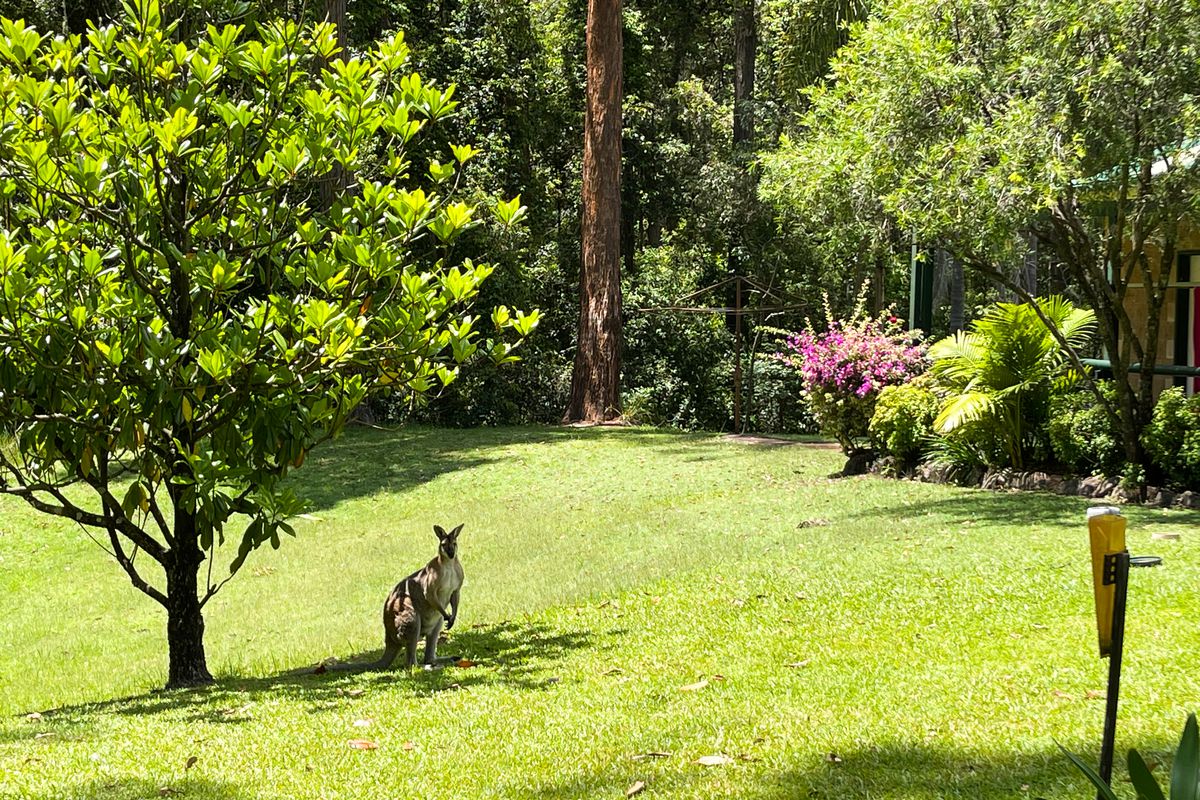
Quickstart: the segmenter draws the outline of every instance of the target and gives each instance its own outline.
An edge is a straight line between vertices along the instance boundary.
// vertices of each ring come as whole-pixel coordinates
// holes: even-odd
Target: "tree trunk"
[[[965,280],[963,264],[959,259],[952,256],[949,258],[950,286],[950,308],[949,325],[951,333],[956,333],[963,330],[965,323]]]
[[[203,641],[204,623],[198,593],[198,575],[204,556],[200,548],[195,516],[187,507],[180,492],[172,491],[172,498],[175,509],[174,537],[175,543],[166,565],[168,628],[169,672],[167,688],[194,686],[211,683],[213,678],[207,667]]]
[[[1035,297],[1038,295],[1038,240],[1035,234],[1029,232],[1026,236],[1026,251],[1023,264],[1022,282],[1029,294]]]
[[[734,105],[733,138],[735,149],[743,148],[754,141],[755,119],[753,98],[757,43],[757,30],[755,8],[755,0],[737,0],[734,9]]]
[[[746,241],[744,231],[749,223],[756,187],[750,168],[752,159],[755,128],[754,104],[753,100],[757,39],[755,0],[737,0],[733,8],[734,66],[733,80],[734,112],[732,139],[734,156],[741,168],[735,200],[736,205],[729,234],[727,257],[727,275],[735,279],[726,289],[726,305],[734,310],[726,314],[726,326],[731,331],[735,331],[740,317],[735,285],[740,286],[738,279],[743,273]]]
[[[335,57],[349,61],[349,55],[346,51],[348,44],[348,32],[346,15],[347,9],[347,0],[325,0],[325,20],[336,25],[336,41],[340,51]],[[344,191],[349,182],[341,164],[334,164],[331,170],[320,181],[319,188],[321,208],[326,211],[330,210],[336,200]],[[324,66],[329,69],[329,61]]]
[[[176,553],[175,563],[167,569],[167,575],[169,674],[166,688],[175,688],[202,685],[213,682],[213,678],[207,667],[203,640],[204,632],[204,622],[197,592],[197,579],[199,563],[191,564],[192,558],[184,558],[182,552]]]
[[[622,21],[620,0],[589,0],[587,27],[587,104],[585,120],[582,183],[582,258],[580,280],[580,313],[578,339],[569,403],[563,422],[601,422],[619,416],[622,331],[620,285],[621,247],[621,198],[620,193],[622,104]]]

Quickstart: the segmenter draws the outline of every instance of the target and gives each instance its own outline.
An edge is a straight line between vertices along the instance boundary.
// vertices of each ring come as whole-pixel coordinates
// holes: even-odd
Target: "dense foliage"
[[[904,384],[887,386],[879,393],[869,425],[869,434],[873,445],[878,454],[893,457],[904,464],[913,464],[929,446],[935,433],[934,421],[940,407],[940,401],[932,386],[932,382],[922,377]]]
[[[1124,465],[1124,450],[1119,438],[1119,434],[1110,417],[1089,391],[1079,389],[1054,397],[1051,401],[1047,432],[1055,458],[1066,468],[1078,474],[1116,476],[1120,474]],[[1110,381],[1097,381],[1099,391],[1108,398],[1116,392]]]
[[[998,303],[989,308],[966,331],[939,341],[930,348],[931,371],[948,395],[934,424],[940,433],[953,434],[960,429],[982,445],[984,453],[1003,452],[1008,465],[1016,468],[1045,459],[1048,454],[1045,431],[1051,397],[1069,390],[1084,377],[1069,361],[1064,346],[1039,319],[1043,315],[1049,318],[1071,348],[1082,348],[1094,334],[1096,316],[1090,311],[1077,308],[1061,297],[1050,297],[1033,304]]]
[[[1153,467],[1173,486],[1196,489],[1200,488],[1200,395],[1187,397],[1179,387],[1172,387],[1161,394],[1155,407],[1153,415],[1143,434],[1143,441]]]

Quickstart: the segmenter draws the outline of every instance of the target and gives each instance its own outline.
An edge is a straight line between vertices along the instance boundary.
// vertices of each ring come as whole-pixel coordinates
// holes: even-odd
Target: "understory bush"
[[[940,434],[969,437],[973,452],[986,459],[989,467],[1007,466],[1018,469],[1049,460],[1050,448],[1046,430],[1052,398],[1071,391],[1083,377],[1073,367],[1060,340],[1051,334],[1032,304],[994,303],[967,330],[939,341],[930,348],[931,370],[946,398],[934,425]],[[1054,323],[1064,341],[1077,351],[1086,347],[1095,332],[1096,318],[1092,311],[1078,308],[1058,295],[1037,300],[1042,315]]]
[[[1160,471],[1166,483],[1179,488],[1200,488],[1200,396],[1186,397],[1180,387],[1173,387],[1164,391],[1158,399],[1150,422],[1143,431],[1142,442],[1152,466]]]
[[[940,406],[939,399],[931,387],[931,383],[924,375],[909,383],[884,387],[878,395],[869,425],[869,432],[872,443],[877,452],[911,463],[917,460],[928,446],[934,434],[933,424]]]
[[[803,396],[803,380],[796,370],[773,358],[761,358],[754,360],[746,375],[744,411],[752,430],[768,432],[799,433],[817,433],[819,429]]]
[[[826,330],[818,333],[811,328],[788,337],[785,343],[788,353],[780,355],[783,360],[797,369],[802,376],[806,399],[822,433],[836,439],[847,455],[857,450],[869,435],[869,426],[879,392],[886,386],[902,384],[923,371],[925,366],[925,351],[917,344],[913,333],[902,330],[900,322],[893,316],[885,314],[876,319],[866,316],[860,304],[847,320],[830,319]]]
[[[1091,391],[1080,390],[1054,397],[1051,401],[1047,430],[1054,456],[1062,465],[1079,474],[1101,474],[1112,477],[1121,473],[1124,462],[1124,453],[1119,434],[1105,410]],[[1111,381],[1098,381],[1096,386],[1109,403],[1115,403],[1115,387]]]

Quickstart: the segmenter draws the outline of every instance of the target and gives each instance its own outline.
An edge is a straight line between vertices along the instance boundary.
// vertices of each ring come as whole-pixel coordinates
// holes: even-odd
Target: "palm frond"
[[[933,425],[937,431],[944,434],[949,433],[965,425],[981,421],[995,416],[1000,408],[996,399],[990,392],[970,391],[950,397],[942,408]]]

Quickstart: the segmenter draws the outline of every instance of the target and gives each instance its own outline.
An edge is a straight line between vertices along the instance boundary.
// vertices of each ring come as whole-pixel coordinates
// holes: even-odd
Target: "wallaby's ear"
[[[451,537],[457,537],[463,528],[464,524],[460,524],[451,531],[449,535]]]
[[[446,538],[447,535],[445,530],[439,525],[434,524],[433,528],[435,533],[440,540]]]

